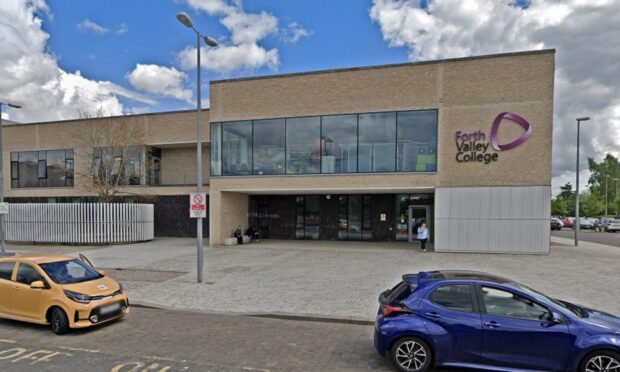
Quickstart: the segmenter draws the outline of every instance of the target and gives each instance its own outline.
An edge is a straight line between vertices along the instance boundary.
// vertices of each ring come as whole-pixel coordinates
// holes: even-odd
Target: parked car
[[[590,218],[580,217],[580,229],[593,229],[595,224],[595,223],[594,219]]]
[[[398,371],[423,372],[435,367],[460,367],[478,370],[511,371],[567,371],[572,372],[603,371],[616,372],[620,366],[620,318],[615,316],[564,301],[557,300],[509,279],[485,273],[465,271],[433,271],[403,276],[400,283],[379,295],[380,305],[375,324],[375,346],[380,355],[388,355]]]
[[[551,230],[561,230],[563,226],[563,224],[560,219],[552,217],[550,221]]]
[[[18,255],[0,257],[0,317],[42,324],[50,324],[53,331],[57,334],[67,333],[71,328],[84,328],[100,324],[123,317],[129,313],[128,295],[119,283],[106,275],[103,271],[95,269],[90,262],[82,255],[78,258],[66,256]]]
[[[562,220],[564,227],[571,228],[573,227],[574,217],[567,217]]]
[[[620,231],[620,219],[611,219],[605,231],[610,232],[615,232]]]

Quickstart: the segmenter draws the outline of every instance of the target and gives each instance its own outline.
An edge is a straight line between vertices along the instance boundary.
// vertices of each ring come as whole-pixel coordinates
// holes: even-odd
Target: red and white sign
[[[206,193],[190,193],[190,218],[206,218]]]

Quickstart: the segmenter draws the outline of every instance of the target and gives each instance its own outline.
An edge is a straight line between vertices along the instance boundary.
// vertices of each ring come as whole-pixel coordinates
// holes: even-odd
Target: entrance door
[[[412,242],[417,241],[417,229],[421,224],[423,220],[427,225],[428,230],[431,231],[430,208],[427,206],[409,206],[408,215],[408,242]],[[432,234],[431,239],[432,241]]]

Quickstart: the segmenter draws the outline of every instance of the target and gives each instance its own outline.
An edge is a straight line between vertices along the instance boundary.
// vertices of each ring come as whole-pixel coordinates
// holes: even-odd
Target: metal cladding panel
[[[551,190],[549,186],[520,186],[513,187],[437,188],[435,196],[435,251],[440,252],[473,252],[496,253],[538,254],[548,254],[550,231],[549,223]]]

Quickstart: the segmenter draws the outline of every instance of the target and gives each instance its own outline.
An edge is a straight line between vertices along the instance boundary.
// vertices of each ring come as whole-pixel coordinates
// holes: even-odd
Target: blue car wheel
[[[580,372],[620,372],[620,354],[610,351],[598,351],[587,355],[583,360],[580,367]]]
[[[432,358],[432,353],[430,347],[421,339],[414,337],[403,337],[395,342],[391,349],[390,353],[393,363],[397,370],[404,372],[423,372],[428,370],[431,364]]]

